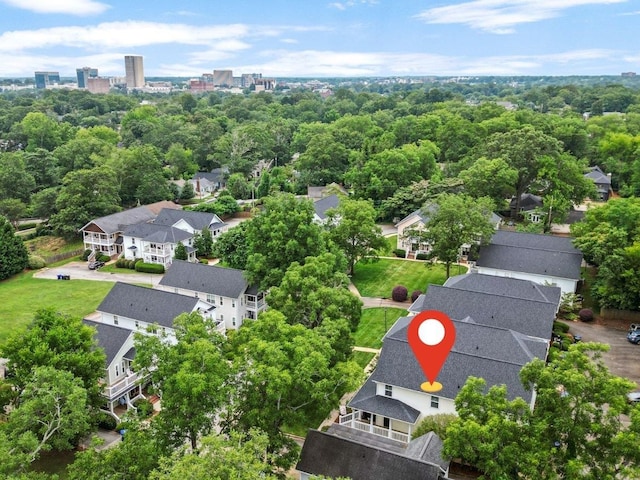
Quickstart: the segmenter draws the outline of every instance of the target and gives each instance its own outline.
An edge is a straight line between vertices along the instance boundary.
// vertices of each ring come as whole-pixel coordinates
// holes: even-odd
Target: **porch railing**
[[[408,434],[401,432],[362,421],[360,410],[346,415],[342,415],[338,418],[340,424],[366,432],[372,433],[379,436],[388,438],[408,444],[410,439]]]
[[[111,400],[121,396],[128,391],[131,390],[131,387],[139,385],[138,380],[140,377],[137,372],[132,372],[121,380],[110,386],[104,389],[104,396]]]

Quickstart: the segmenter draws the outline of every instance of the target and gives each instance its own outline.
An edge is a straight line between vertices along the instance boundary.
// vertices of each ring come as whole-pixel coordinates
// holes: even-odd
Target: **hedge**
[[[146,273],[163,274],[165,271],[164,266],[160,264],[156,264],[146,263],[138,260],[135,264],[135,269],[137,272]]]
[[[398,302],[402,302],[406,301],[408,295],[408,291],[406,287],[401,285],[397,285],[399,286],[394,287],[392,291],[392,295],[391,295],[393,300]]]
[[[402,258],[406,258],[406,251],[403,249],[395,249],[393,252],[396,257]]]

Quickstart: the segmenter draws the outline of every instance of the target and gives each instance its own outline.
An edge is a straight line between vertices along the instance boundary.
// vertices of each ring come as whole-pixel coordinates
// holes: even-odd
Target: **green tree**
[[[192,450],[197,451],[199,439],[213,431],[216,412],[220,411],[228,396],[229,366],[222,353],[223,336],[216,332],[212,322],[205,320],[198,312],[180,315],[174,320],[175,336],[175,344],[169,339],[151,335],[137,334],[135,342],[137,354],[135,364],[147,374],[162,396],[162,410],[154,419],[155,426],[169,446],[178,447],[188,441]]]
[[[421,243],[431,244],[430,257],[446,264],[446,274],[449,278],[451,264],[459,260],[461,246],[465,244],[487,243],[494,232],[494,228],[490,221],[493,207],[493,202],[488,197],[475,198],[462,194],[442,194],[432,205],[425,207],[428,218],[423,229],[419,230],[413,229],[407,233],[412,237],[419,238]]]
[[[296,162],[296,167],[300,174],[300,182],[304,185],[326,185],[333,182],[343,183],[343,174],[347,171],[349,164],[349,151],[343,144],[335,140],[333,136],[327,132],[327,133],[316,135],[311,138],[304,153],[301,154]]]
[[[26,151],[34,151],[39,148],[45,149],[51,151],[63,143],[62,132],[59,124],[53,119],[41,112],[29,112],[20,123],[16,126],[21,133],[26,136],[27,140]]]
[[[174,254],[174,258],[178,260],[188,260],[188,254],[186,248],[183,244],[179,242],[176,246]]]
[[[35,180],[32,174],[28,171],[24,152],[6,152],[0,154],[0,199],[17,198],[25,203],[29,202],[31,193],[35,190],[36,186]]]
[[[195,233],[193,241],[193,245],[197,252],[197,256],[208,257],[211,255],[213,246],[213,240],[211,232],[208,228],[202,229],[202,233]]]
[[[349,362],[332,365],[331,360],[334,354],[328,340],[315,330],[311,330],[301,325],[289,325],[282,314],[274,309],[262,313],[257,321],[245,323],[234,336],[229,338],[229,347],[235,374],[231,376],[233,396],[227,407],[224,424],[226,430],[249,432],[253,428],[260,428],[269,438],[268,452],[275,457],[269,459],[278,467],[287,469],[296,461],[299,448],[291,438],[285,435],[282,429],[284,425],[308,425],[334,407],[345,392],[352,391],[361,381],[362,371],[355,363]]]
[[[292,262],[296,261],[302,264],[308,256],[317,256],[325,250],[325,245],[321,227],[312,221],[314,213],[312,203],[307,200],[298,200],[293,194],[281,194],[266,198],[263,209],[246,225],[246,238],[248,255],[245,268],[247,277],[250,283],[258,284],[264,289],[279,284],[286,270]]]
[[[39,148],[34,151],[25,153],[25,161],[26,169],[33,175],[35,182],[35,191],[39,191],[46,188],[58,186],[59,182],[58,162],[52,153],[44,149]]]
[[[117,183],[115,173],[112,169],[106,166],[85,170],[79,170],[68,173],[64,178],[56,203],[57,213],[51,216],[50,223],[56,233],[68,238],[72,238],[78,235],[78,230],[92,219],[114,213],[120,209]]]
[[[180,192],[180,200],[185,200],[187,201],[193,199],[195,196],[195,191],[192,183],[188,181],[186,182],[185,182]]]
[[[120,442],[110,448],[102,449],[90,448],[77,454],[75,460],[68,468],[69,480],[147,480],[151,472],[158,467],[160,458],[169,452],[164,450],[159,432],[154,429],[154,425],[135,423],[129,420],[125,423],[126,431],[126,441]]]
[[[193,160],[193,155],[191,150],[185,148],[180,144],[172,144],[165,155],[165,162],[171,167],[172,175],[174,179],[185,177],[189,178],[198,171],[198,165]]]
[[[22,391],[19,405],[11,410],[4,428],[7,435],[17,446],[29,444],[29,462],[35,460],[41,451],[54,450],[69,450],[75,448],[79,438],[90,430],[90,412],[87,408],[87,393],[82,384],[82,380],[68,371],[58,370],[50,366],[39,366],[33,371],[30,379]]]
[[[515,192],[514,186],[516,182],[518,174],[516,170],[510,167],[504,159],[498,158],[491,160],[484,158],[479,158],[468,168],[460,172],[459,177],[464,183],[464,191],[469,195],[476,198],[485,196],[491,198],[496,204],[500,206],[504,204],[506,199],[511,197]]]
[[[10,221],[13,226],[18,227],[18,222],[24,215],[26,211],[27,207],[21,200],[13,198],[8,198],[0,200],[0,216],[4,216],[8,220]]]
[[[234,198],[239,199],[250,199],[252,191],[251,189],[252,187],[247,179],[244,174],[240,173],[234,173],[228,178],[226,185],[227,189]]]
[[[28,384],[33,381],[33,375],[38,367],[50,367],[60,371],[70,372],[74,377],[80,379],[81,384],[86,391],[88,406],[97,408],[103,404],[101,380],[104,373],[105,357],[104,351],[98,347],[94,337],[94,329],[83,324],[81,319],[64,315],[52,309],[41,309],[36,312],[34,318],[25,331],[21,330],[12,334],[0,349],[0,355],[8,360],[7,366],[11,374],[5,381],[13,387],[14,401],[20,402],[22,393]]]
[[[181,450],[170,457],[163,459],[159,468],[150,475],[150,480],[182,480],[186,478],[194,480],[253,480],[258,478],[268,480],[274,480],[278,477],[269,473],[269,465],[266,461],[267,455],[268,437],[256,430],[250,430],[247,435],[232,432],[227,436],[207,436],[202,439],[202,446],[197,454],[185,452]]]
[[[249,250],[246,232],[251,220],[243,222],[221,234],[213,245],[211,254],[215,257],[223,260],[225,264],[232,268],[243,270],[245,269]]]
[[[378,259],[377,251],[386,245],[381,228],[375,224],[376,213],[371,202],[364,200],[355,200],[347,198],[341,198],[338,207],[327,212],[327,220],[325,224],[329,240],[335,244],[344,254],[347,260],[347,275],[353,275],[355,265],[357,261],[367,262]]]
[[[636,478],[640,471],[640,455],[638,451],[640,412],[636,407],[631,414],[631,425],[624,425],[621,414],[631,412],[625,394],[633,388],[633,383],[628,380],[612,375],[603,363],[600,355],[609,349],[607,345],[586,343],[571,345],[568,351],[554,357],[549,363],[536,359],[523,367],[520,378],[526,389],[536,389],[535,408],[531,411],[528,404],[521,399],[508,400],[505,386],[493,386],[485,394],[486,384],[482,379],[470,378],[455,399],[458,418],[448,428],[443,450],[446,455],[460,458],[480,468],[488,478],[557,479],[563,478],[582,479]]]
[[[56,201],[58,197],[59,189],[58,187],[50,187],[52,188],[47,188],[35,193],[31,197],[31,205],[32,215],[40,218],[47,219],[57,212]]]
[[[11,276],[20,272],[26,268],[28,263],[28,253],[21,238],[16,235],[13,227],[7,218],[0,215],[0,280],[3,280]]]

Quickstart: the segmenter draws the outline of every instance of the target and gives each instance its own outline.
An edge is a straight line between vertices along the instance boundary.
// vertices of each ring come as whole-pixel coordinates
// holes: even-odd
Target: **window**
[[[431,408],[439,409],[439,397],[435,396],[431,396]]]
[[[223,321],[224,319],[224,318],[223,314],[220,314],[220,321]]]
[[[135,238],[132,238],[131,241],[132,245],[135,245]]]
[[[386,428],[390,428],[390,419],[387,417],[383,417],[383,427]]]
[[[114,325],[118,325],[119,323],[119,321],[118,316],[114,315],[113,317],[113,321]]]
[[[385,385],[385,388],[384,395],[388,397],[392,397],[392,386],[390,385]]]
[[[215,305],[215,296],[211,294],[207,294],[206,299],[207,297],[207,302],[211,303],[211,304]]]
[[[138,320],[135,320],[135,328],[138,329],[140,328],[140,325]]]
[[[220,304],[222,307],[223,303],[223,297],[220,297]]]
[[[232,300],[232,307],[234,307],[235,309],[236,304],[235,300]]]
[[[246,297],[249,302],[255,302],[255,296],[250,295]]]
[[[115,375],[117,378],[120,374],[120,369],[118,364],[116,364],[115,367]]]
[[[235,328],[236,324],[236,318],[234,317],[232,317],[232,324]]]

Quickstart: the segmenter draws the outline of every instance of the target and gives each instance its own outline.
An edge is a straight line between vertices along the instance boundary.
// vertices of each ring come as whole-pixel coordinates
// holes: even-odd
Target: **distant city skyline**
[[[407,0],[304,0],[239,1],[220,4],[204,0],[194,0],[179,6],[167,0],[128,2],[121,0],[0,0],[0,77],[32,77],[35,71],[58,71],[61,77],[74,77],[77,69],[88,65],[99,70],[101,76],[125,76],[123,57],[131,55],[144,56],[144,72],[147,77],[177,76],[195,77],[218,70],[233,70],[234,75],[255,72],[271,77],[435,76],[511,75],[616,75],[629,71],[640,71],[640,39],[634,33],[640,20],[639,0],[445,0],[434,2]]]

